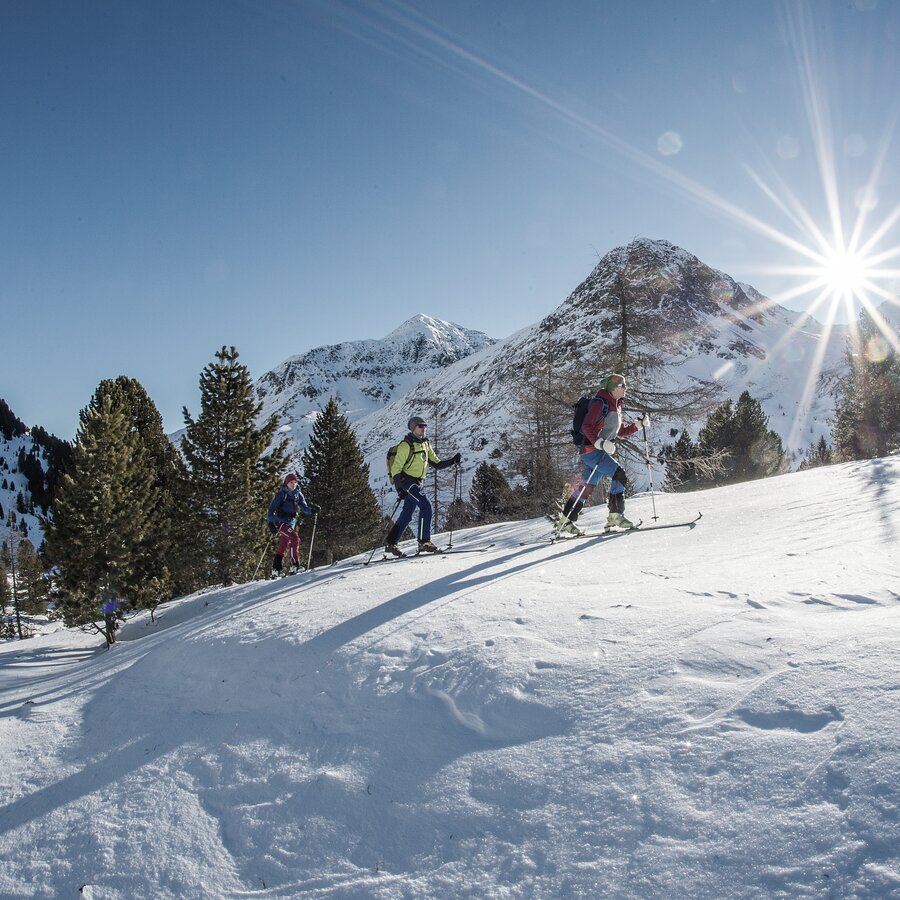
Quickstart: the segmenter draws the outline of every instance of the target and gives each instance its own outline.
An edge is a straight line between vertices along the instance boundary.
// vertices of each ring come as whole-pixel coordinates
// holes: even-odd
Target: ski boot
[[[634,523],[626,518],[622,513],[614,512],[610,512],[606,524],[606,531],[615,528],[624,530],[628,530],[635,527]]]
[[[579,527],[565,515],[559,514],[554,521],[555,532],[559,535],[579,536],[584,534],[583,530]]]
[[[389,543],[384,547],[384,558],[388,558],[392,556],[398,558],[402,558],[407,555],[395,544]]]
[[[435,554],[444,552],[442,549],[433,544],[431,540],[427,540],[419,542],[418,547],[418,553],[430,553]]]

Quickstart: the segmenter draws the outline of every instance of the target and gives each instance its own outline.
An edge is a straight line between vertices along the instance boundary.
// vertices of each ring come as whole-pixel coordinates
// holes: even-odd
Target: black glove
[[[318,504],[311,503],[307,505],[311,511],[311,515],[317,515],[321,512],[321,508]]]
[[[460,451],[459,453],[458,451],[452,459],[452,462],[457,465],[461,464],[462,459]]]
[[[273,521],[269,521],[267,524],[268,529],[272,534],[276,533],[278,529],[276,525]]]
[[[402,474],[399,474],[393,478],[393,484],[397,492],[400,499],[404,499],[408,495],[408,491],[405,488],[404,480]]]

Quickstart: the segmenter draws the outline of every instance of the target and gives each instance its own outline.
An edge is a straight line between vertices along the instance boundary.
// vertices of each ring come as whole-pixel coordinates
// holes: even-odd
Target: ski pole
[[[309,571],[311,566],[311,560],[313,551],[313,547],[315,535],[318,516],[318,512],[314,515],[313,526],[311,536],[310,544],[307,567],[307,571]]]
[[[653,515],[652,517],[655,522],[658,518],[656,512],[654,491],[653,482],[652,471],[650,463],[649,450],[649,446],[644,421],[642,418],[642,427],[645,449],[645,460],[647,467],[651,493],[651,499],[653,511]]]
[[[272,535],[270,534],[268,538],[254,573],[252,580],[256,580],[258,572],[271,542]]]
[[[458,491],[460,495],[459,499],[461,499],[461,480],[459,463],[457,463],[455,467],[454,477],[453,500],[451,503],[451,510],[453,504],[457,499]],[[448,549],[452,549],[453,529],[453,514],[450,517],[450,525]]]
[[[595,465],[587,479],[583,483],[581,489],[578,494],[576,498],[575,503],[573,506],[578,503],[585,490],[587,486],[591,481],[600,464]]]
[[[389,518],[392,521],[404,498],[399,498]],[[372,551],[365,564],[368,565],[371,561],[378,549],[377,545]]]
[[[572,509],[574,510],[581,498],[585,489],[593,477],[599,466],[599,464],[595,465],[587,479],[583,481],[582,486],[573,504]],[[570,516],[571,510],[569,515],[568,513],[565,517],[567,521],[571,522]]]

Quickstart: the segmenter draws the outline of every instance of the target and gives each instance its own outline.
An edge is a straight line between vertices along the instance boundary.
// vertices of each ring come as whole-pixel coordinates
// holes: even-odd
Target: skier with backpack
[[[594,397],[582,397],[576,405],[572,431],[573,441],[580,447],[583,476],[572,492],[554,523],[558,533],[580,534],[580,530],[575,524],[580,513],[603,476],[610,476],[607,528],[629,529],[636,526],[624,516],[624,494],[627,481],[626,474],[615,458],[617,438],[628,438],[636,432],[640,424],[649,425],[649,413],[643,412],[636,422],[625,424],[622,411],[627,385],[625,376],[614,373],[603,378]]]
[[[299,553],[300,539],[296,527],[298,512],[310,516],[318,515],[320,508],[317,504],[307,503],[300,489],[298,476],[294,473],[290,473],[284,477],[283,485],[273,499],[269,507],[267,516],[268,526],[271,532],[278,535],[278,543],[273,561],[271,578],[280,578],[283,574],[283,556],[288,553],[288,575],[300,571]]]
[[[408,433],[400,443],[390,449],[387,456],[388,473],[402,503],[400,514],[394,522],[386,538],[385,553],[399,558],[406,555],[398,546],[398,542],[412,519],[414,513],[418,508],[418,552],[435,553],[443,552],[431,540],[432,506],[422,489],[429,462],[438,470],[461,463],[461,454],[457,452],[451,459],[441,461],[425,437],[427,423],[420,416],[412,416],[408,422]]]

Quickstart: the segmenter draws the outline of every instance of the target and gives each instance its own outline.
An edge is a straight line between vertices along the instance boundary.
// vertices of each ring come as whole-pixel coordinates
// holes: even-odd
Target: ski
[[[639,526],[634,529],[628,529],[625,533],[629,530],[638,530],[645,531],[669,528],[690,527],[702,519],[702,512],[698,512],[697,516],[690,520],[681,522],[661,524],[652,524],[644,526],[643,525]]]
[[[619,528],[606,528],[600,532],[586,532],[578,534],[555,534],[548,539],[550,543],[580,538],[601,538],[616,535],[622,535],[637,531],[647,532],[646,531],[670,528],[690,527],[700,521],[703,513],[699,513],[695,518],[687,521],[672,523],[644,525],[642,520],[632,527],[623,529]]]
[[[479,547],[471,548],[459,548],[449,547],[434,553],[420,552],[407,553],[402,556],[384,555],[378,559],[372,559],[361,563],[364,565],[368,565],[378,562],[402,561],[427,557],[443,557],[441,556],[469,553],[479,553],[487,551],[495,545],[493,543]]]

